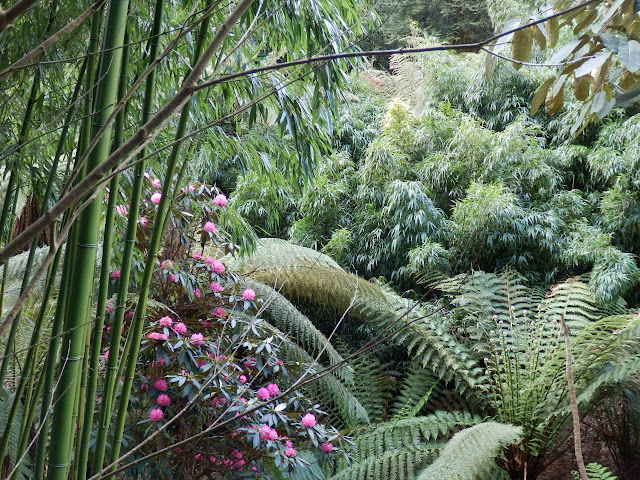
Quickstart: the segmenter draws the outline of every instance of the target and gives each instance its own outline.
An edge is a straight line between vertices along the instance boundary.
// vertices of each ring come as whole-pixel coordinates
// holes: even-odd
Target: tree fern
[[[379,424],[374,428],[366,429],[354,437],[354,446],[349,453],[354,457],[351,466],[343,461],[338,465],[338,470],[331,480],[354,479],[399,479],[412,478],[427,462],[435,458],[435,452],[442,447],[442,439],[459,428],[479,424],[483,420],[466,412],[437,412],[432,415],[399,420],[393,420]]]
[[[501,452],[503,448],[518,442],[522,437],[522,428],[494,422],[487,422],[463,430],[455,435],[442,450],[438,458],[418,476],[416,480],[466,480],[485,475],[495,469],[497,465],[493,461]]]
[[[243,287],[252,288],[265,302],[265,318],[272,323],[279,329],[288,334],[291,339],[313,356],[317,355],[323,348],[331,366],[343,361],[342,356],[337,352],[331,343],[313,324],[308,318],[297,310],[285,297],[269,286],[249,278],[242,280]],[[348,382],[353,382],[353,369],[348,365],[335,371],[337,376]]]

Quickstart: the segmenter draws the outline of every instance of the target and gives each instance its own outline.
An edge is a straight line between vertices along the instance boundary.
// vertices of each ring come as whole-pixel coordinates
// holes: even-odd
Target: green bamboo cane
[[[164,181],[161,201],[157,212],[142,280],[142,286],[129,334],[129,350],[127,358],[122,360],[122,365],[126,365],[125,380],[120,398],[115,432],[114,432],[110,459],[113,463],[119,456],[126,421],[129,398],[134,376],[140,344],[139,339],[142,333],[149,290],[157,256],[163,236],[164,224],[172,200],[168,194],[176,168],[180,145],[180,141],[173,148],[169,159]],[[200,26],[196,46],[191,64],[195,65],[199,59],[204,46],[204,42],[209,23],[208,16]],[[191,100],[182,109],[176,134],[176,138],[181,138],[185,132],[190,110]],[[185,77],[190,74],[191,68],[185,72]],[[101,469],[94,469],[94,475]],[[211,3],[207,1],[207,6]]]
[[[56,310],[51,331],[51,338],[44,367],[43,394],[41,404],[40,425],[41,423],[40,433],[36,446],[36,459],[34,463],[34,479],[39,480],[43,478],[50,419],[49,415],[54,392],[54,383],[58,352],[60,341],[59,335],[62,330],[66,301],[71,291],[71,274],[73,254],[71,250],[75,248],[77,237],[77,229],[72,229],[67,242],[65,249],[62,279],[56,306]]]
[[[22,144],[26,139],[30,124],[34,106],[36,102],[40,81],[40,70],[36,70],[26,109],[17,143]],[[10,332],[5,345],[4,358],[0,367],[0,389],[4,390],[4,383],[8,367],[12,357],[11,356],[18,327],[19,322],[13,321]],[[17,189],[12,200],[12,195],[11,191],[15,186],[8,190],[3,209],[3,215],[5,215],[10,203],[14,211],[11,217],[13,219],[9,222],[8,231],[6,234],[7,240],[11,235],[11,231],[15,214],[15,205],[18,195]],[[15,179],[18,175],[18,165],[12,170],[9,184],[15,183]],[[6,269],[3,278],[3,282],[6,281]],[[6,217],[1,222],[6,222]],[[0,223],[3,227],[5,223]],[[0,457],[0,463],[1,461],[3,457]]]
[[[54,285],[57,272],[61,257],[61,248],[56,254],[49,271],[48,277],[36,325],[42,325],[46,312],[49,299]],[[26,450],[29,438],[29,432],[37,410],[38,402],[24,403],[28,408],[27,412],[24,416],[23,426],[19,443],[18,454],[18,458]],[[37,399],[41,398],[44,389],[46,374],[41,374],[34,396]],[[35,350],[36,344],[34,340],[39,341],[41,336],[34,331],[34,335],[32,338],[31,349]],[[14,476],[20,479],[20,472],[19,468]],[[46,370],[46,362],[45,364],[45,372]],[[35,366],[35,361],[32,362]]]
[[[36,458],[34,468],[34,479],[39,480],[43,479],[51,417],[50,413],[53,399],[55,374],[59,348],[61,340],[58,336],[62,330],[71,290],[73,272],[72,267],[74,262],[77,239],[77,229],[73,225],[65,247],[64,263],[59,293],[44,370],[44,377],[42,390],[44,394],[41,401],[40,432],[36,447]],[[81,124],[76,157],[76,161],[88,147],[91,124],[90,116],[93,106],[93,85],[97,83],[96,56],[90,54],[97,51],[99,46],[99,37],[102,20],[102,10],[91,19],[91,30],[86,60],[85,85],[86,97],[84,101],[83,118]],[[72,162],[68,162],[66,172],[67,176]]]
[[[107,372],[104,383],[103,398],[100,411],[100,419],[92,467],[94,472],[101,470],[104,459],[109,426],[112,414],[112,403],[103,400],[111,398],[118,385],[116,373],[118,359],[120,355],[120,347],[126,302],[129,290],[135,243],[144,178],[145,162],[140,162],[135,169],[133,186],[130,201],[125,243],[120,271],[121,273],[118,288],[115,313],[110,332],[109,358],[107,362]],[[161,28],[164,5],[164,0],[156,0],[153,23],[150,36],[148,61],[151,65],[158,57],[159,33]],[[145,90],[141,122],[143,126],[150,118],[155,94],[156,70],[153,70],[146,79]],[[139,158],[144,158],[144,149],[139,153]]]
[[[92,294],[101,207],[101,199],[97,198],[81,213],[77,222],[78,228],[77,254],[73,267],[76,274],[75,293],[67,313],[69,327],[73,329],[66,335],[69,350],[64,353],[63,369],[57,388],[51,430],[56,442],[52,442],[49,458],[47,479],[52,480],[64,480],[67,475],[71,454],[71,441],[75,435],[73,429],[73,415],[75,395],[79,376],[79,363],[82,359],[85,343],[87,314]],[[116,99],[122,52],[120,48],[123,44],[125,26],[129,0],[111,0],[109,4],[108,20],[106,25],[100,67],[100,80],[96,94],[96,120],[93,126],[94,134],[98,131],[111,114]],[[108,157],[111,129],[109,127],[88,158],[87,169],[92,170]]]
[[[76,456],[76,470],[78,478],[86,478],[86,473],[93,421],[97,391],[99,362],[101,353],[103,330],[109,291],[115,208],[118,197],[120,175],[116,175],[110,182],[110,192],[105,223],[105,229],[103,239],[102,261],[96,315],[91,340],[92,347],[90,363],[90,372],[84,416],[84,421],[80,433],[81,442],[79,450]],[[121,71],[118,92],[118,98],[122,98],[126,94],[128,79],[129,47],[125,46],[123,50]],[[118,148],[122,141],[126,111],[126,105],[116,117],[114,128],[115,131],[112,150]],[[125,31],[124,45],[128,45],[128,36]]]
[[[52,268],[49,273],[45,286],[45,291],[38,317],[35,324],[31,340],[29,353],[25,362],[25,367],[29,380],[25,402],[32,414],[24,415],[19,445],[21,445],[19,452],[24,450],[27,440],[25,436],[28,431],[35,412],[36,403],[31,401],[35,377],[33,368],[35,367],[34,354],[35,347],[40,340],[40,333],[52,286],[55,281],[55,276],[59,262],[60,252],[55,256]],[[39,216],[43,215],[47,208],[53,189],[54,180],[67,136],[74,110],[72,106],[67,114],[64,126],[62,130],[43,197]],[[32,242],[21,288],[21,294],[28,282],[40,235],[38,234]],[[75,104],[81,88],[83,78],[87,63],[86,57],[81,67],[71,100],[71,105]],[[6,454],[5,440],[9,432],[5,431],[0,449],[0,458]],[[22,390],[19,386],[15,398],[19,400],[22,396]],[[8,426],[13,423],[13,416],[10,412]],[[17,410],[17,402],[16,405],[12,406],[12,411]],[[20,320],[17,315],[15,321]],[[38,393],[35,398],[39,398]]]

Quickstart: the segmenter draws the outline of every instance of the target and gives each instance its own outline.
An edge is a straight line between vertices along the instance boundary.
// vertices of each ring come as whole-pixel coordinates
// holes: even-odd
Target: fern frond
[[[414,478],[417,471],[429,461],[435,458],[435,452],[443,446],[439,440],[459,428],[479,424],[482,419],[467,412],[446,412],[442,411],[429,416],[389,421],[378,425],[372,429],[368,429],[354,438],[355,446],[351,452],[354,458],[351,465],[342,462],[338,471],[330,480],[357,479],[399,479]]]
[[[518,442],[522,437],[522,428],[511,425],[491,422],[487,422],[466,429],[459,432],[447,443],[440,453],[439,457],[418,476],[416,480],[466,480],[487,474],[496,467],[494,459],[499,456],[503,448]]]
[[[613,474],[608,468],[597,463],[591,463],[586,465],[586,469],[589,479],[590,480],[617,480],[618,477]],[[580,480],[580,476],[578,472],[574,471],[573,470],[572,475],[575,480]]]
[[[366,410],[353,393],[351,389],[332,374],[327,374],[304,387],[308,394],[326,407],[326,409],[334,413],[337,420],[347,426],[352,427],[369,423],[370,419]],[[272,330],[284,339],[282,347],[285,359],[301,362],[305,368],[309,368],[310,375],[324,367],[319,364],[303,349],[272,325]]]
[[[393,380],[385,371],[385,366],[381,364],[380,360],[370,354],[356,356],[351,362],[355,372],[355,380],[352,389],[353,393],[366,410],[372,422],[378,422],[383,421],[386,415],[388,405],[391,401],[392,395],[392,384]]]
[[[337,352],[331,343],[313,324],[307,317],[297,310],[295,306],[282,295],[268,285],[246,277],[241,282],[242,288],[251,288],[265,301],[265,315],[267,320],[279,329],[289,335],[291,339],[311,355],[316,356],[323,348],[331,366],[343,362],[343,357]],[[353,383],[353,368],[348,365],[335,371],[338,377],[349,383]]]

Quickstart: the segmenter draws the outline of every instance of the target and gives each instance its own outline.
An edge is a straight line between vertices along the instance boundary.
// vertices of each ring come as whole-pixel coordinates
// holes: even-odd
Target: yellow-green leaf
[[[531,28],[527,28],[515,32],[512,42],[512,53],[513,59],[521,62],[525,62],[529,60],[531,55],[533,44],[533,33]],[[515,68],[518,69],[522,65],[514,64]]]
[[[590,83],[587,77],[583,76],[584,77],[574,78],[572,82],[572,87],[575,95],[578,100],[584,101],[588,98],[590,90]]]
[[[531,115],[535,115],[539,108],[542,104],[546,97],[548,91],[552,82],[556,80],[556,77],[552,77],[544,82],[538,89],[534,95],[531,106]]]

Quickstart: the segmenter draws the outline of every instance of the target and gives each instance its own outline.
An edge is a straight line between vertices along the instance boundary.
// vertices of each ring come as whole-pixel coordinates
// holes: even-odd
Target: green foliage
[[[608,468],[604,466],[597,463],[591,463],[586,465],[586,469],[589,479],[590,480],[617,480],[618,477],[614,475],[610,472]],[[581,480],[578,472],[573,471],[572,474],[574,480]]]
[[[441,452],[437,460],[424,470],[416,479],[421,480],[467,479],[488,474],[496,467],[492,460],[501,453],[504,448],[520,441],[522,437],[522,431],[520,427],[492,422],[487,422],[466,429],[456,434],[447,444]]]
[[[435,453],[443,447],[440,440],[459,428],[480,423],[483,419],[461,412],[437,412],[432,415],[399,420],[392,420],[363,431],[354,438],[354,445],[352,449],[353,460],[351,466],[343,462],[337,467],[337,471],[330,480],[357,479],[362,478],[379,479],[383,478],[396,479],[413,478],[420,469],[435,458]]]

